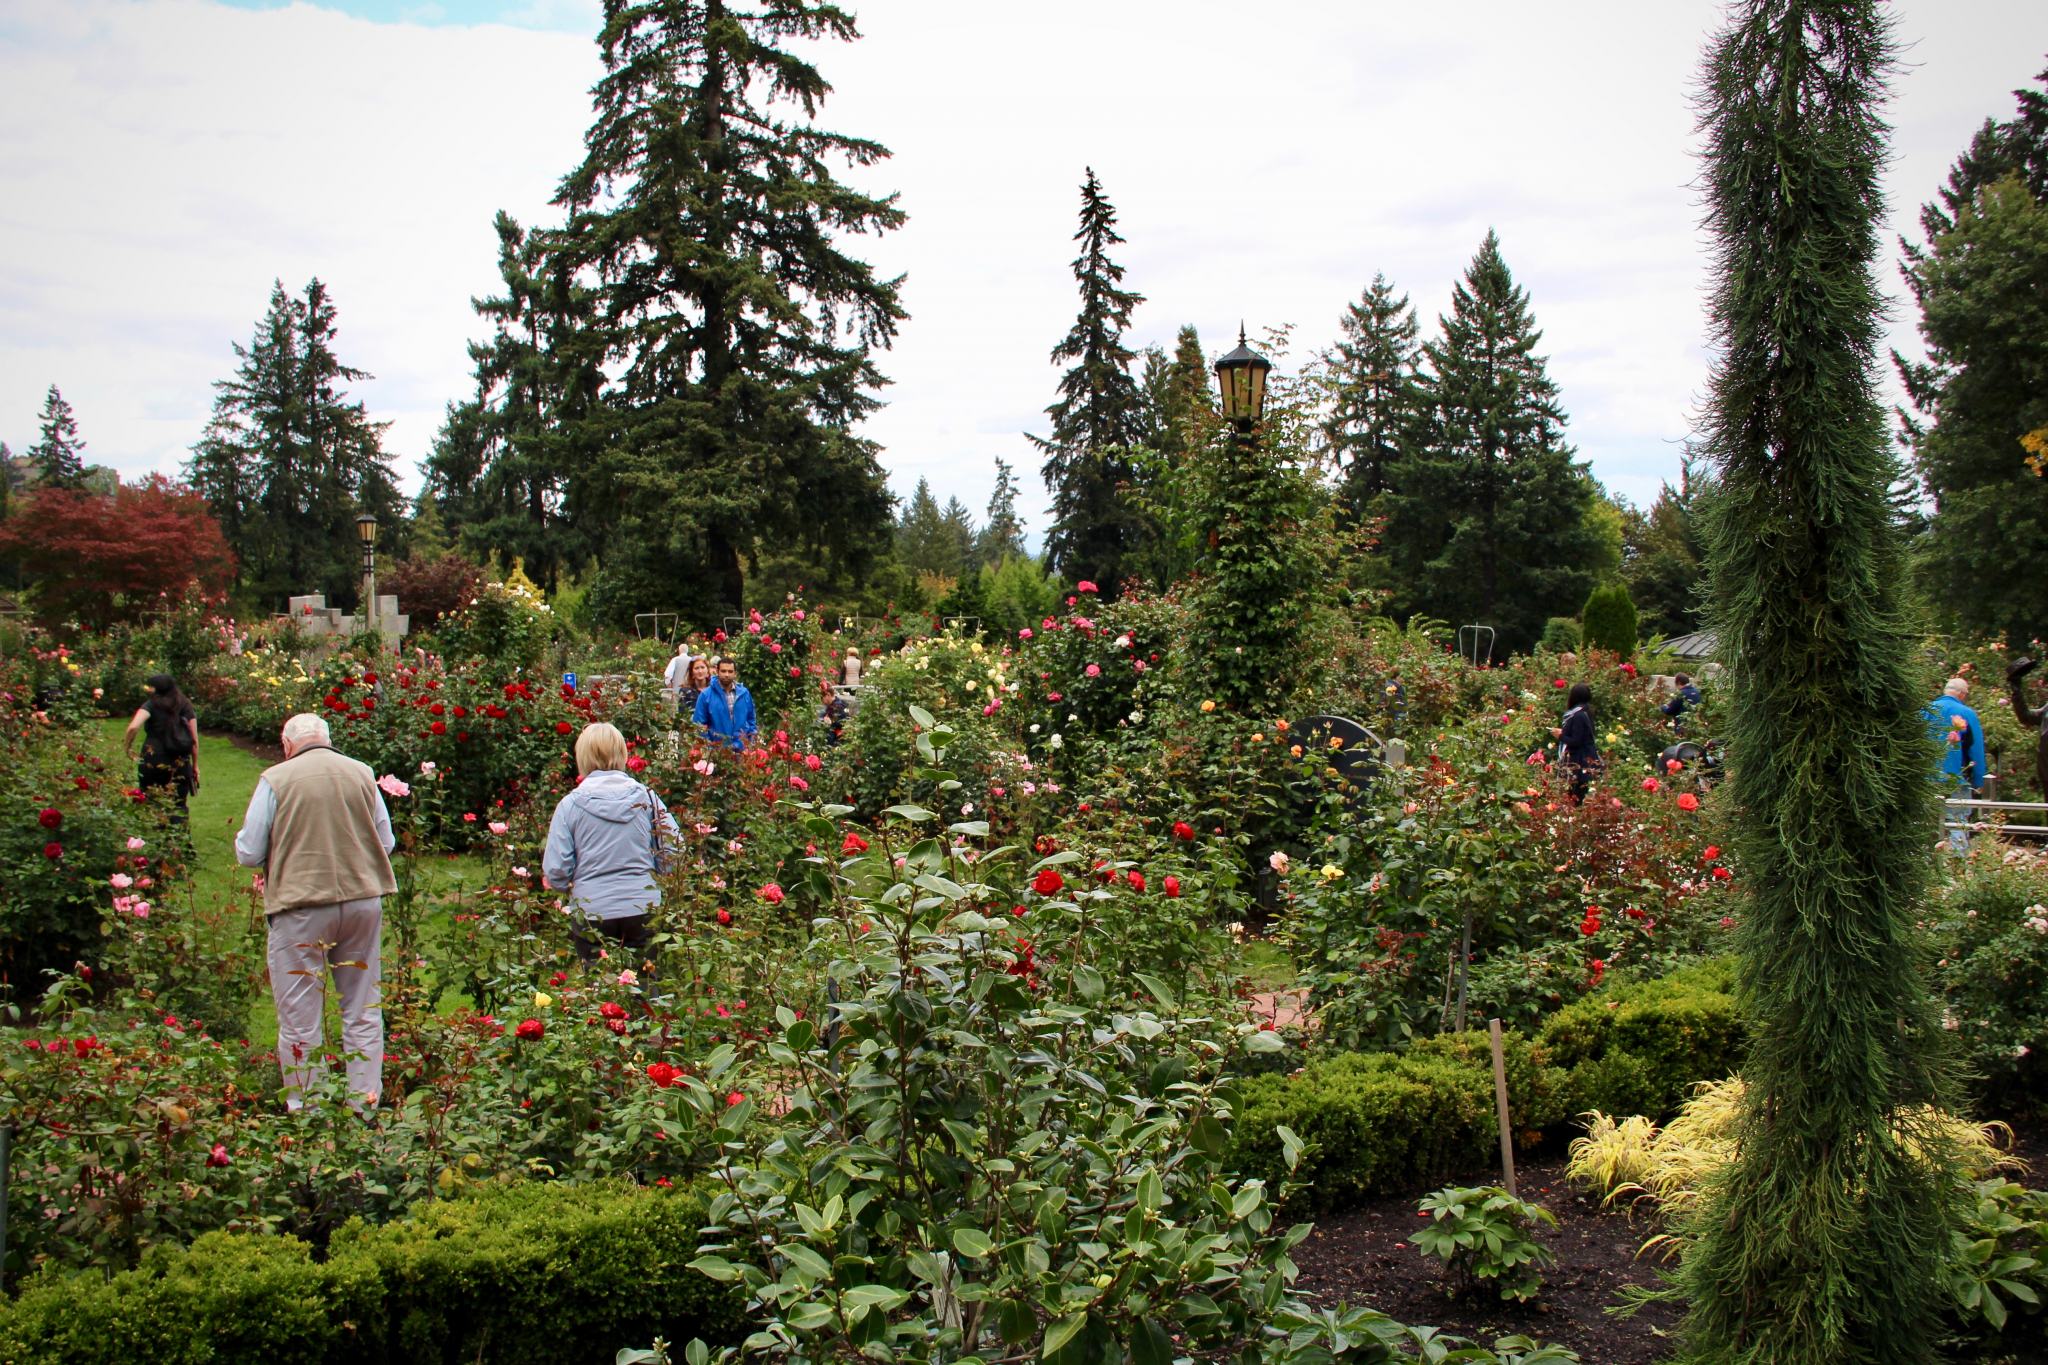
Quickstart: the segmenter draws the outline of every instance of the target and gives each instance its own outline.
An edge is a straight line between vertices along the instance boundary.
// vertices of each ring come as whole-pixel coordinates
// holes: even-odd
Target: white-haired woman
[[[593,961],[608,940],[630,950],[636,961],[644,957],[650,939],[648,912],[662,901],[657,876],[668,870],[671,854],[681,841],[678,827],[659,797],[627,773],[628,746],[616,726],[596,721],[583,730],[574,746],[580,784],[559,802],[552,818],[543,859],[543,871],[550,887],[569,892],[572,933],[580,958]]]

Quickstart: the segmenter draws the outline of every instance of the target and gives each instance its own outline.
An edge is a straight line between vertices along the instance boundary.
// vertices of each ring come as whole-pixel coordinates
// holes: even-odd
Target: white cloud
[[[1043,0],[1026,11],[947,0],[873,0],[861,8],[865,40],[817,54],[836,91],[821,121],[895,150],[862,184],[900,191],[911,223],[883,241],[854,241],[884,272],[907,272],[908,327],[882,365],[895,381],[871,426],[899,492],[922,477],[980,509],[999,455],[1035,474],[1027,442],[1058,379],[1046,356],[1072,320],[1071,236],[1082,167],[1093,164],[1122,215],[1128,283],[1144,294],[1135,340],[1169,344],[1180,323],[1195,322],[1213,351],[1237,324],[1295,323],[1298,353],[1328,342],[1342,306],[1383,269],[1432,321],[1489,225],[1529,292],[1579,445],[1611,487],[1644,501],[1672,471],[1706,374],[1690,93],[1702,43],[1720,14],[1715,3],[1401,6],[1344,0],[1251,8],[1218,0]],[[303,5],[255,13],[196,0],[79,0],[0,15],[0,437],[26,446],[45,384],[62,384],[96,456],[131,472],[177,467],[277,276],[293,289],[317,272],[339,300],[344,357],[379,376],[361,390],[406,465],[425,453],[445,402],[467,391],[468,299],[495,287],[493,211],[534,219],[579,154],[597,56],[588,36],[513,28],[374,24]],[[2011,112],[2010,90],[2040,69],[2048,18],[2022,0],[1915,0],[1893,6],[1914,66],[1898,81],[1892,211],[1906,225],[1982,118]],[[556,26],[595,13],[590,0],[508,0],[506,20]]]

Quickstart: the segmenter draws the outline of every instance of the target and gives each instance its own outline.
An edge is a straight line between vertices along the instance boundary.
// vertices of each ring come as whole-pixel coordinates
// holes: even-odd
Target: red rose
[[[1142,893],[1146,890],[1146,881],[1142,873],[1134,869],[1128,873],[1128,882],[1135,891]]]
[[[1718,846],[1709,846],[1702,852],[1702,861],[1707,862],[1711,862],[1719,858],[1721,851]]]
[[[445,708],[443,704],[436,702],[430,705],[429,709],[431,714],[435,716],[442,716],[445,712]]]
[[[558,970],[551,975],[549,983],[553,986],[561,986],[566,982],[567,978],[566,973]]]
[[[785,898],[785,892],[776,882],[769,882],[761,887],[757,894],[765,901],[771,904],[781,904]]]
[[[42,850],[45,858],[53,861],[62,858],[63,850],[61,844],[54,842],[47,842]]]
[[[1058,871],[1052,868],[1045,868],[1038,872],[1032,884],[1034,892],[1043,896],[1049,896],[1057,893],[1064,889],[1065,885],[1064,879]]]
[[[558,735],[569,735],[572,731],[573,727],[568,721],[558,721],[555,726],[555,730]]]
[[[522,1040],[530,1041],[540,1039],[545,1033],[545,1024],[537,1018],[527,1018],[515,1027],[515,1036]]]
[[[1602,927],[1602,922],[1596,914],[1588,913],[1582,921],[1580,928],[1582,935],[1590,937],[1599,933]]]
[[[868,851],[870,846],[868,842],[856,833],[848,832],[842,844],[842,853],[848,855],[854,855]]]
[[[431,723],[430,728],[431,733],[438,736],[446,733],[447,728],[445,722],[437,720]]]
[[[1680,795],[1677,799],[1677,805],[1679,809],[1688,812],[1696,811],[1699,807],[1700,803],[1697,796],[1692,793],[1688,792]]]
[[[627,1015],[627,1011],[618,1003],[611,1001],[604,1001],[599,1008],[600,1014],[607,1019],[624,1019]]]
[[[213,1168],[225,1168],[231,1164],[231,1157],[224,1144],[213,1144],[205,1160],[205,1166]]]
[[[1162,888],[1167,898],[1178,898],[1181,893],[1181,884],[1177,877],[1170,874],[1163,879]]]
[[[63,818],[61,810],[51,807],[46,807],[39,812],[38,821],[41,826],[46,829],[55,830],[61,826]]]
[[[721,908],[716,911],[716,920],[722,926],[729,925],[732,921],[732,916],[730,910],[725,908]]]
[[[1717,866],[1712,871],[1712,875],[1715,880],[1722,881],[1727,881],[1732,879],[1732,872],[1724,866]]]
[[[1171,829],[1175,838],[1184,841],[1193,841],[1196,836],[1195,830],[1186,821],[1176,821]]]
[[[646,1067],[646,1073],[651,1082],[658,1088],[668,1088],[676,1084],[681,1074],[677,1068],[667,1062],[656,1062]]]
[[[1660,789],[1660,783],[1658,779],[1654,777],[1650,777],[1643,780],[1641,785],[1643,790],[1647,792],[1654,793]]]
[[[1556,689],[1563,689],[1567,687],[1567,683],[1565,679],[1561,678],[1553,678],[1553,687]]]

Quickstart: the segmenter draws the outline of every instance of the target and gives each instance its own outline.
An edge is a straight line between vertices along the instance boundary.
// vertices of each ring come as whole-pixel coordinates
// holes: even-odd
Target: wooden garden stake
[[[1504,1183],[1509,1196],[1518,1198],[1505,1074],[1502,1028],[1499,1018],[1489,1019],[1489,1028],[1501,1156],[1505,1178]]]

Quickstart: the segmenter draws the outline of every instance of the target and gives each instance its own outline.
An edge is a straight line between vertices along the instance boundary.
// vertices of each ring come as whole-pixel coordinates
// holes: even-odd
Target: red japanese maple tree
[[[235,559],[203,498],[155,474],[141,484],[120,486],[113,494],[52,488],[39,489],[18,500],[0,526],[0,555],[17,563],[32,586],[37,617],[50,625],[74,620],[88,627],[100,627],[137,615],[166,593],[176,598],[194,589],[210,595],[225,593],[234,579]]]

